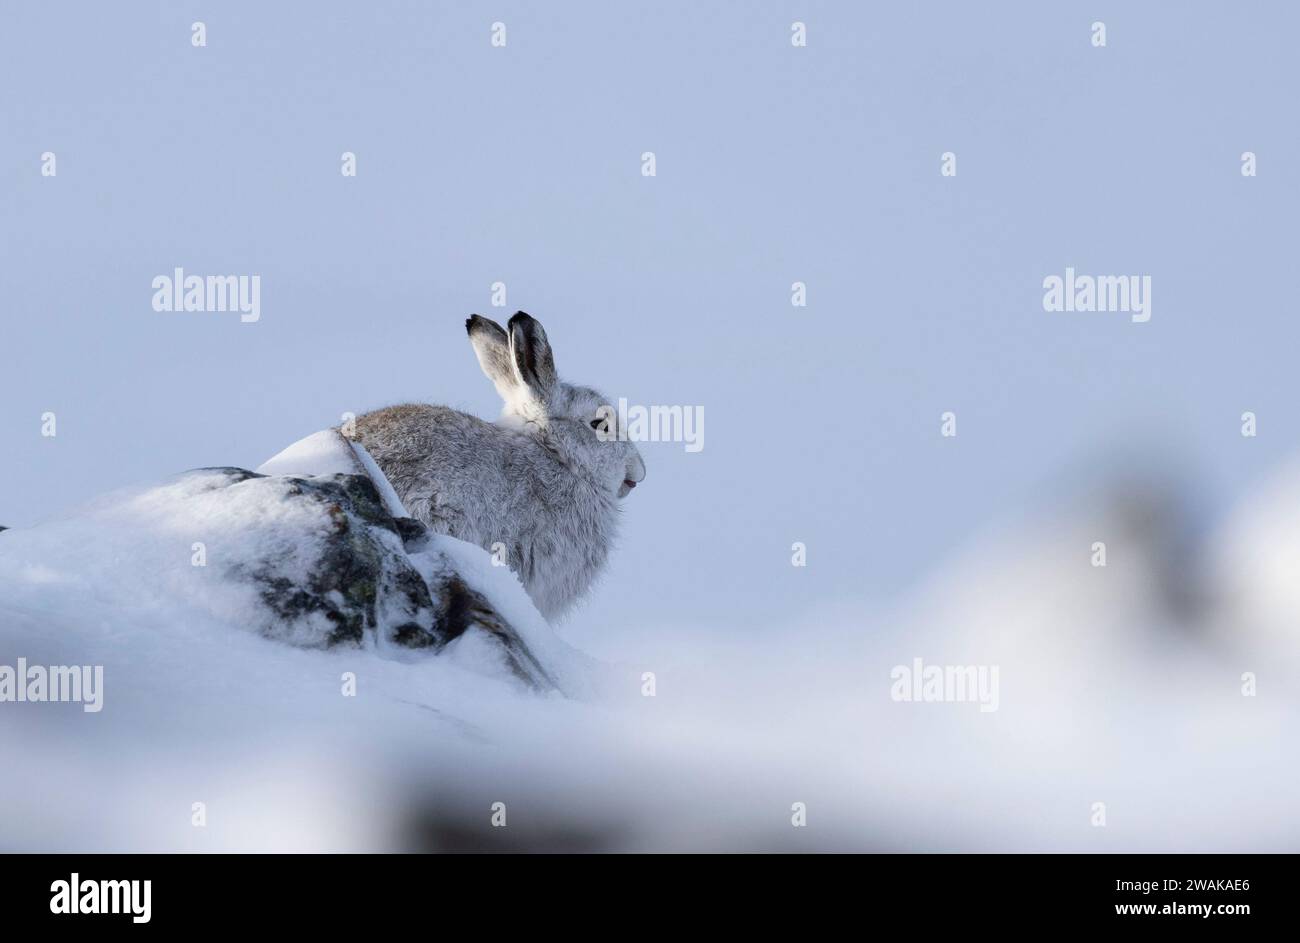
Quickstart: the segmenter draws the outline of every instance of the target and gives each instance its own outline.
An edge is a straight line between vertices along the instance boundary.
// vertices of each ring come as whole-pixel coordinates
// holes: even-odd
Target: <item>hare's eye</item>
[[[603,431],[605,428],[605,419],[595,419],[590,422],[590,427],[598,431]]]

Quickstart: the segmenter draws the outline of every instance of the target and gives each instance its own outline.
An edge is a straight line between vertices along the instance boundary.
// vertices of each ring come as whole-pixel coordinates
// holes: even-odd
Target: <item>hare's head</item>
[[[523,311],[515,313],[505,329],[493,321],[474,314],[466,322],[469,338],[482,368],[504,401],[503,419],[532,435],[576,474],[588,478],[599,490],[623,498],[645,477],[645,467],[637,449],[617,427],[618,417],[606,397],[594,390],[565,383],[556,374],[553,353],[541,324]]]

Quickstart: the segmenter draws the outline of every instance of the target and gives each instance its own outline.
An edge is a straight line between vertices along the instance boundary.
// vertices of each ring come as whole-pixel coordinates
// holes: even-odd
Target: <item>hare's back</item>
[[[361,443],[382,467],[386,461],[415,462],[433,455],[457,453],[480,442],[491,426],[477,418],[448,407],[428,404],[403,404],[387,407],[364,414],[355,420],[352,437]]]

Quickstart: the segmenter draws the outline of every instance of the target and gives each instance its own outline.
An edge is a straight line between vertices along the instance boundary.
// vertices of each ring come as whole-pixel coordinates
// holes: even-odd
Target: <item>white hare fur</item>
[[[559,381],[552,351],[540,322],[518,311],[505,327],[475,314],[465,324],[480,365],[504,401],[503,416],[494,424],[445,406],[418,404],[390,406],[358,417],[352,435],[370,453],[412,515],[438,533],[451,535],[493,552],[495,545],[503,545],[508,563],[544,617],[555,621],[588,591],[607,561],[616,532],[619,503],[645,476],[645,466],[634,444],[619,440],[615,412],[598,391]]]

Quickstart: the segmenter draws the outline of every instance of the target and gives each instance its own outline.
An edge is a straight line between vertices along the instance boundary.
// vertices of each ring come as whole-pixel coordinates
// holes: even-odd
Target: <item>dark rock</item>
[[[307,648],[358,647],[370,641],[411,649],[435,651],[472,629],[485,631],[501,644],[514,673],[531,683],[553,688],[554,681],[488,600],[465,584],[449,560],[434,546],[424,525],[410,518],[392,518],[372,481],[365,475],[339,474],[315,477],[266,476],[236,468],[211,468],[192,471],[187,476],[206,476],[193,494],[210,498],[213,491],[228,488],[233,498],[238,488],[241,508],[267,508],[267,524],[255,522],[236,559],[222,561],[224,578],[253,585],[265,611],[252,627],[266,637]],[[296,504],[291,514],[281,514],[283,502]]]

